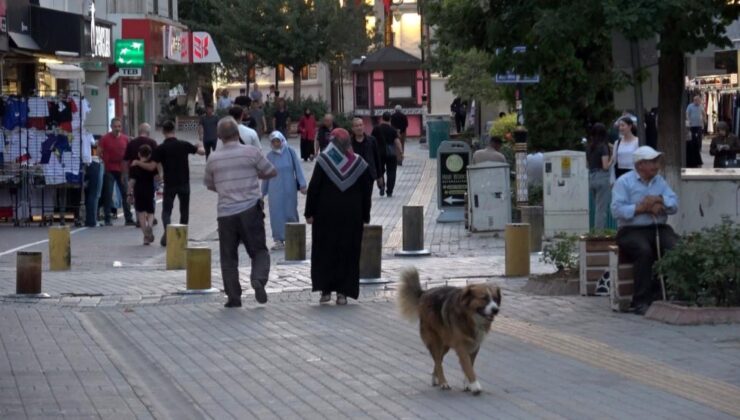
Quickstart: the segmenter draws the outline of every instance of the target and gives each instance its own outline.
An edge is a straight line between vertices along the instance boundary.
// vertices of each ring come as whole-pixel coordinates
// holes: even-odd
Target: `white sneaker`
[[[282,241],[276,241],[274,245],[273,245],[271,249],[274,250],[281,250],[285,248],[285,243]]]

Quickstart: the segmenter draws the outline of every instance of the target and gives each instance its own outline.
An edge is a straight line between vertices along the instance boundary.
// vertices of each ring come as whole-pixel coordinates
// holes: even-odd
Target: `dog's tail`
[[[397,300],[400,312],[403,317],[412,320],[416,319],[418,316],[418,310],[420,299],[423,292],[420,285],[419,274],[416,268],[412,267],[404,268],[400,275],[400,284],[398,292]]]

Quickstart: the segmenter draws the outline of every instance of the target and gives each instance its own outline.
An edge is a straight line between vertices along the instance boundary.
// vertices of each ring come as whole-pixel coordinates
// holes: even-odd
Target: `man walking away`
[[[156,141],[150,138],[151,128],[150,124],[144,122],[139,125],[138,130],[138,136],[129,142],[124,157],[125,162],[124,169],[129,172],[131,163],[139,158],[139,151],[142,145],[148,145],[151,151],[156,149],[157,145]],[[137,213],[137,221],[136,219],[137,228],[141,224]],[[157,219],[154,217],[154,225],[157,225]],[[152,199],[153,203],[155,202],[155,198],[153,194]]]
[[[331,133],[334,129],[338,127],[334,121],[334,116],[328,112],[323,118],[321,127],[318,129],[314,146],[314,156],[318,157],[320,153],[329,145],[330,141]]]
[[[402,111],[402,105],[395,105],[395,111],[391,118],[391,125],[398,131],[402,146],[405,148],[406,133],[408,125],[408,119]]]
[[[116,118],[111,119],[111,131],[101,138],[98,145],[98,153],[103,161],[105,170],[103,194],[104,202],[104,219],[106,227],[111,225],[111,214],[113,186],[119,189],[122,200],[122,206],[124,210],[125,222],[126,226],[131,226],[135,225],[132,216],[130,206],[123,198],[125,198],[128,190],[124,170],[124,156],[130,139],[125,135],[121,133],[122,127],[121,119]]]
[[[678,207],[678,198],[662,176],[658,174],[661,154],[648,146],[641,146],[633,153],[634,170],[626,173],[617,179],[612,190],[612,213],[618,220],[617,242],[620,252],[624,252],[634,264],[634,291],[632,301],[632,308],[636,314],[644,315],[652,302],[659,299],[660,293],[659,283],[655,281],[652,269],[658,254],[656,246],[656,233],[659,237],[661,254],[673,248],[678,239],[672,228],[666,224],[668,214],[676,214]]]
[[[175,135],[175,123],[167,120],[162,127],[165,139],[154,151],[152,155],[152,161],[138,165],[147,170],[154,170],[159,163],[163,168],[164,187],[162,209],[162,218],[164,233],[160,241],[161,246],[166,246],[166,230],[171,221],[171,215],[175,197],[179,199],[180,224],[187,225],[189,220],[190,181],[189,176],[189,154],[206,155],[202,143],[194,145],[186,141],[177,139]]]
[[[218,116],[214,115],[212,105],[206,105],[206,114],[200,118],[198,129],[198,134],[200,142],[204,145],[206,157],[207,160],[211,152],[211,151],[216,149],[217,141],[218,139],[216,131],[217,125],[219,120]]]
[[[375,127],[372,132],[372,136],[377,140],[381,161],[381,170],[380,177],[383,178],[387,172],[387,178],[384,183],[385,188],[379,187],[381,197],[387,192],[388,197],[392,197],[394,189],[398,162],[403,160],[403,147],[397,133],[396,129],[390,125],[391,115],[388,111],[382,114],[382,120],[380,124]]]
[[[262,146],[260,142],[259,136],[255,130],[240,122],[244,113],[244,109],[237,105],[229,108],[229,115],[237,121],[238,125],[240,141],[241,144],[251,145],[261,150]]]
[[[237,121],[230,117],[225,117],[218,123],[218,135],[223,141],[223,147],[216,151],[206,165],[204,183],[207,188],[218,193],[218,225],[221,268],[225,291],[228,297],[225,308],[241,307],[241,291],[238,268],[238,247],[243,243],[251,260],[251,284],[255,291],[255,299],[260,303],[267,303],[266,287],[270,268],[270,258],[266,243],[263,207],[259,179],[268,179],[277,176],[276,170],[256,147],[239,144],[239,133]]]
[[[460,97],[456,97],[453,101],[450,107],[455,123],[457,133],[462,133],[465,128],[465,120],[467,112],[467,102],[462,100]]]
[[[489,146],[484,149],[479,150],[475,152],[472,159],[472,163],[476,164],[484,162],[497,162],[508,163],[505,157],[500,151],[502,145],[502,141],[501,137],[497,136],[492,136],[489,143]]]

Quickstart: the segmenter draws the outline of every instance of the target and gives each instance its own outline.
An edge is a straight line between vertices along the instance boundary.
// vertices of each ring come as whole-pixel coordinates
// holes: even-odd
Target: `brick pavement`
[[[222,295],[186,296],[174,294],[184,286],[184,271],[163,271],[162,248],[135,246],[139,233],[117,226],[118,241],[105,240],[105,229],[89,229],[75,234],[72,273],[44,272],[45,290],[54,296],[48,300],[0,298],[0,418],[68,417],[73,418],[320,418],[335,417],[382,418],[467,418],[471,417],[568,419],[575,418],[740,418],[740,329],[734,326],[676,327],[610,311],[604,298],[531,296],[521,291],[525,279],[503,278],[503,241],[494,234],[467,234],[460,224],[436,224],[435,165],[424,160],[422,149],[412,148],[411,157],[402,168],[395,197],[374,199],[373,221],[384,226],[383,276],[394,280],[401,266],[418,265],[425,286],[492,281],[504,287],[503,311],[480,354],[477,369],[486,393],[477,399],[459,392],[462,376],[454,355],[448,356],[445,367],[455,391],[442,392],[429,386],[430,359],[419,338],[416,325],[400,320],[393,305],[395,285],[363,286],[361,300],[346,307],[319,307],[310,292],[309,265],[274,265],[269,286],[270,304],[259,307],[247,297],[245,309],[224,311]],[[429,203],[425,213],[427,242],[434,256],[415,259],[394,258],[391,253],[399,246],[400,210],[405,203]],[[216,247],[213,196],[193,184],[191,243]],[[0,297],[14,291],[14,261],[0,256]],[[553,270],[532,257],[533,273]],[[213,282],[220,287],[220,276],[214,252]],[[113,258],[124,260],[123,268],[111,269]],[[193,179],[197,179],[203,164],[193,164]],[[247,279],[248,262],[242,261],[242,278]],[[312,164],[303,164],[309,177]]]

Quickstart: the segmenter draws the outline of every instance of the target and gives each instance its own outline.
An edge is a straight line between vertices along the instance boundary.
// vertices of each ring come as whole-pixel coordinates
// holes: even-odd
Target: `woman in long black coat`
[[[345,129],[338,128],[331,131],[331,143],[319,156],[308,188],[305,212],[306,222],[312,225],[312,240],[311,273],[313,291],[321,291],[320,303],[328,303],[331,299],[331,292],[337,292],[337,305],[347,304],[347,296],[357,300],[359,293],[359,265],[363,226],[370,221],[371,198],[373,181],[368,169],[368,164],[358,155],[353,152],[349,134]]]

